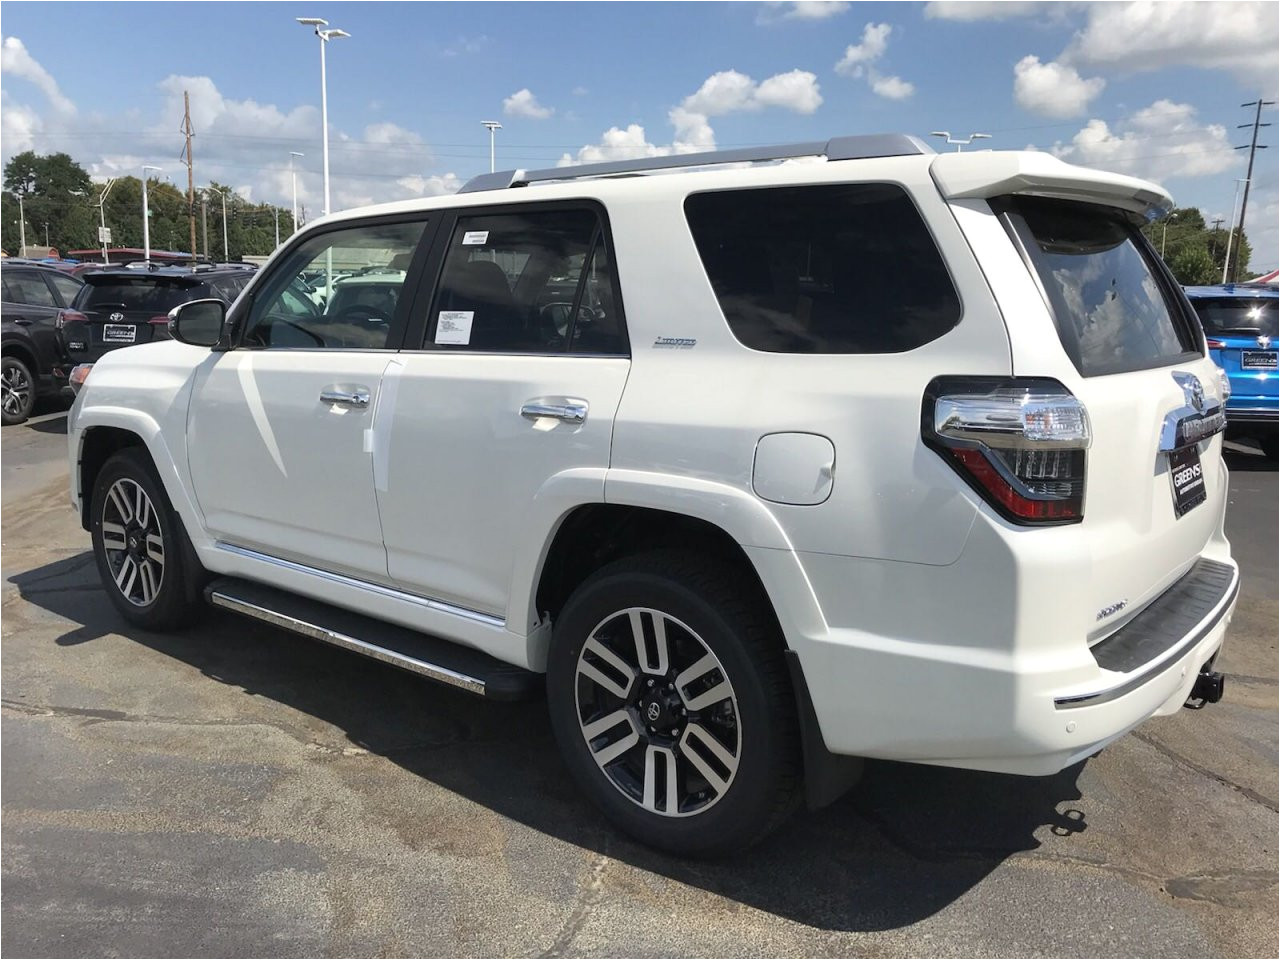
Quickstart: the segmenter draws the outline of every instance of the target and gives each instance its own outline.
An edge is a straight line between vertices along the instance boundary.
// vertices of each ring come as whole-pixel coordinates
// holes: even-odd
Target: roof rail
[[[870,134],[834,138],[830,140],[654,157],[612,162],[568,166],[529,171],[519,169],[479,175],[469,180],[458,192],[465,193],[521,187],[538,182],[634,174],[649,171],[722,164],[759,162],[813,156],[825,157],[829,161],[932,154],[932,148],[914,136],[903,134]]]

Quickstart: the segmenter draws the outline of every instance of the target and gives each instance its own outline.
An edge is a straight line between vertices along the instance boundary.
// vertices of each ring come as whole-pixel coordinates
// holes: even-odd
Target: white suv
[[[1088,756],[1146,719],[1222,693],[1213,665],[1235,605],[1238,573],[1222,530],[1228,477],[1220,455],[1225,386],[1180,289],[1136,227],[1172,205],[1154,183],[1073,167],[1036,152],[936,154],[911,136],[878,135],[783,147],[481,176],[457,195],[349,211],[320,220],[286,242],[229,310],[214,300],[183,305],[171,315],[172,340],[114,352],[94,366],[70,416],[71,486],[111,601],[131,623],[164,630],[197,615],[205,600],[491,698],[546,693],[555,734],[574,778],[617,825],[648,843],[687,855],[739,849],[776,826],[802,794],[814,806],[840,795],[866,756],[1031,775],[1051,773]],[[303,277],[371,275],[377,283],[337,282],[327,303]]]

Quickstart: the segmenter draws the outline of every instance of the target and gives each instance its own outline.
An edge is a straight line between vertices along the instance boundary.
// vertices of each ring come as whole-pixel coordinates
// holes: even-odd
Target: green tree
[[[1143,231],[1158,253],[1163,249],[1166,261],[1178,282],[1185,285],[1213,284],[1221,281],[1229,231],[1207,227],[1201,212],[1196,208],[1176,208],[1169,217],[1144,226]],[[1238,274],[1241,279],[1249,277],[1248,266],[1251,250],[1246,234],[1231,234],[1232,260],[1238,262]]]
[[[14,221],[18,219],[18,197],[21,197],[27,226],[26,235],[29,245],[44,245],[47,231],[48,243],[62,251],[91,244],[96,237],[93,222],[93,188],[88,173],[66,153],[57,153],[45,156],[26,151],[14,156],[4,167],[4,189],[3,218],[6,248],[15,253],[21,242]]]

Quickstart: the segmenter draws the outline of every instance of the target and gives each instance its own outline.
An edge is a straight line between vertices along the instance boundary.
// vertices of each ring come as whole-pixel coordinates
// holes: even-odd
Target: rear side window
[[[550,208],[486,215],[457,217],[428,324],[426,347],[433,349],[519,353],[627,354],[628,347],[621,313],[615,294],[606,234],[595,211],[590,208]]]
[[[66,306],[70,306],[83,283],[68,276],[57,274],[49,274],[46,278],[54,287]]]
[[[42,277],[34,272],[20,272],[12,271],[6,273],[4,280],[5,297],[15,303],[40,306],[57,307],[54,296]]]
[[[1165,366],[1199,354],[1199,337],[1180,305],[1171,281],[1155,262],[1138,230],[1119,210],[1076,202],[1020,197],[998,202],[1039,278],[1055,318],[1060,340],[1076,368],[1084,376],[1104,375]]]
[[[1206,297],[1193,297],[1191,302],[1207,334],[1256,336],[1263,335],[1276,339],[1280,336],[1278,328],[1278,300],[1274,298]]]
[[[756,350],[787,353],[876,354],[910,351],[944,335],[960,321],[961,303],[941,256],[916,207],[902,188],[889,184],[841,184],[692,194],[685,202],[685,212],[703,264],[729,326],[739,341]]]

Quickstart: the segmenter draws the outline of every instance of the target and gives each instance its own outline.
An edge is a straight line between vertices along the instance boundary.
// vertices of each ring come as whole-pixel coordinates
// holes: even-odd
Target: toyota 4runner
[[[1234,608],[1239,575],[1222,530],[1228,477],[1220,454],[1227,388],[1184,295],[1137,227],[1172,207],[1161,187],[1023,151],[937,155],[912,136],[874,135],[779,147],[481,176],[455,195],[349,211],[322,219],[287,241],[235,302],[189,302],[171,311],[171,339],[105,355],[92,369],[69,417],[71,488],[110,600],[127,620],[149,629],[173,629],[210,603],[491,698],[546,694],[554,732],[573,777],[615,824],[649,844],[691,856],[739,849],[771,830],[803,795],[814,806],[839,796],[869,757],[1032,775],[1053,773],[1094,753],[1147,719],[1221,696],[1223,678],[1213,668]],[[339,273],[377,281],[303,283]]]

